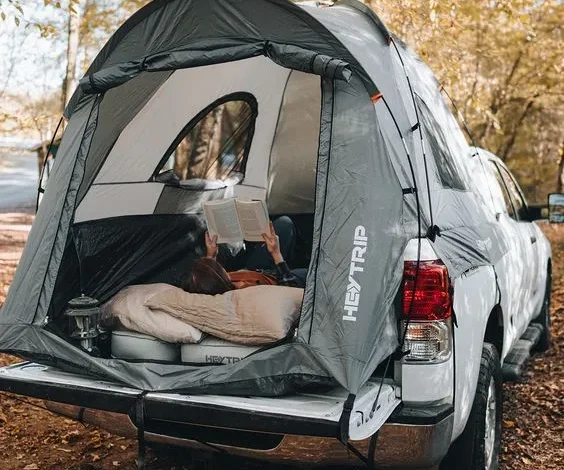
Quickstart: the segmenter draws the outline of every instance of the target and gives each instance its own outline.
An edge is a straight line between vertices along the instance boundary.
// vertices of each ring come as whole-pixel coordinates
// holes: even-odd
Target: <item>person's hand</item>
[[[210,258],[216,259],[218,253],[217,236],[218,235],[213,235],[213,236],[207,231],[206,230],[205,234],[206,254],[207,252],[206,256]]]
[[[275,264],[278,264],[284,261],[280,250],[279,239],[278,235],[276,234],[272,221],[269,224],[269,230],[267,233],[263,233],[262,236],[268,251],[272,257]]]

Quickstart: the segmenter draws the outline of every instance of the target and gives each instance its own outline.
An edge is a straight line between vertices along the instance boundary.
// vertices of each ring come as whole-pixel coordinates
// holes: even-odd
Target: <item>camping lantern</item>
[[[78,340],[83,348],[90,353],[95,352],[95,348],[94,343],[99,334],[97,325],[100,315],[99,300],[83,295],[70,300],[65,315],[69,317],[71,336],[73,339]]]

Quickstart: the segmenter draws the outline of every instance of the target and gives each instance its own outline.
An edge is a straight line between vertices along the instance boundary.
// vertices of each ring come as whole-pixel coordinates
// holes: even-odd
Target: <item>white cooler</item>
[[[180,349],[182,362],[192,363],[231,364],[237,362],[258,350],[262,346],[252,346],[236,344],[212,336],[208,336],[199,343],[195,344],[183,344]]]

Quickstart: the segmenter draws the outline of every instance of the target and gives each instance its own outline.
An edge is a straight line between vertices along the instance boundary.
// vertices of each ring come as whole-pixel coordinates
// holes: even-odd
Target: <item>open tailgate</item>
[[[0,369],[0,390],[43,399],[90,408],[132,415],[139,400],[143,400],[146,420],[168,421],[258,432],[335,437],[339,436],[339,421],[348,392],[342,388],[318,394],[309,393],[275,398],[218,396],[214,395],[185,395],[173,393],[151,392],[145,394],[140,390],[105,381],[66,372],[52,367],[31,363],[22,363]],[[400,402],[396,388],[392,383],[385,382],[382,387],[375,413],[370,413],[380,387],[380,379],[366,383],[357,395],[349,426],[351,440],[360,440],[371,436],[383,425]]]

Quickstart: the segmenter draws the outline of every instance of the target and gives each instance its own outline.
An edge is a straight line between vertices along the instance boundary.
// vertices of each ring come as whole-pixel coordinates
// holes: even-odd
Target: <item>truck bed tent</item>
[[[325,8],[279,0],[155,0],[135,14],[114,34],[89,68],[66,110],[67,124],[51,177],[0,318],[0,351],[147,390],[275,396],[308,386],[340,384],[354,395],[384,359],[398,348],[398,312],[396,298],[402,279],[402,255],[409,238],[429,236],[453,279],[470,268],[495,262],[499,256],[494,214],[488,214],[466,168],[467,144],[443,100],[435,76],[409,49],[391,35],[378,18],[360,2],[344,1]],[[202,255],[202,201],[232,196],[266,199],[272,214],[313,214],[313,244],[297,337],[231,365],[197,367],[183,364],[139,363],[94,357],[72,345],[63,334],[62,320],[67,301],[83,293],[104,302],[127,284],[176,281],[180,270]],[[209,163],[183,186],[166,180],[169,159],[186,140],[208,117],[228,113],[224,124],[233,131],[224,148],[240,147]]]

